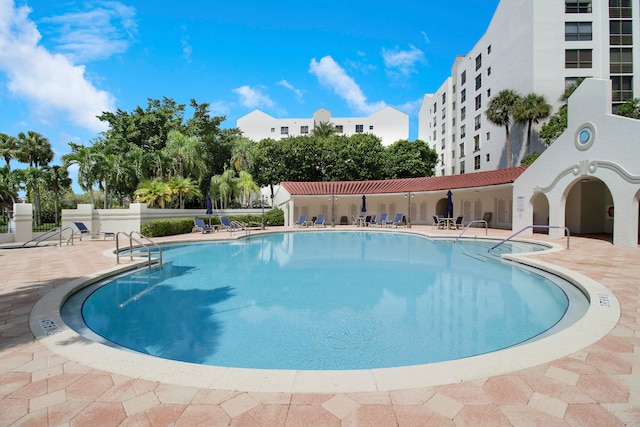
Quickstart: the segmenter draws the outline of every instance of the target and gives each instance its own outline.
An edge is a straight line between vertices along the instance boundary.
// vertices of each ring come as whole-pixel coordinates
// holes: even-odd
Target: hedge
[[[141,226],[141,232],[144,236],[151,237],[158,237],[182,234],[190,233],[193,229],[194,223],[192,218],[177,218],[179,219],[155,220],[149,222]],[[284,226],[284,212],[280,209],[273,209],[265,212],[265,225],[274,226]],[[229,215],[230,221],[237,221],[248,226],[257,226],[261,225],[262,215],[239,215],[237,216]],[[210,219],[212,225],[220,225],[219,217],[213,215]],[[209,224],[209,217],[205,217],[205,223]]]

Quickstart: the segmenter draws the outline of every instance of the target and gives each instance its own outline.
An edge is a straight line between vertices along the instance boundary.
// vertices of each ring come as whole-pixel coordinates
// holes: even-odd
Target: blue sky
[[[276,117],[310,117],[317,108],[328,108],[335,117],[364,116],[388,104],[410,114],[410,139],[417,139],[417,115],[422,95],[435,91],[449,74],[456,55],[467,53],[487,28],[499,0],[463,0],[452,2],[358,0],[313,2],[307,0],[270,2],[250,0],[216,2],[208,0],[135,2],[131,1],[0,0],[0,132],[13,135],[33,129],[49,138],[58,157],[68,151],[68,141],[87,144],[106,128],[94,117],[104,111],[130,111],[139,106],[146,107],[147,99],[167,97],[188,105],[190,99],[210,103],[212,114],[227,116],[222,127],[235,127],[236,119],[257,108]]]

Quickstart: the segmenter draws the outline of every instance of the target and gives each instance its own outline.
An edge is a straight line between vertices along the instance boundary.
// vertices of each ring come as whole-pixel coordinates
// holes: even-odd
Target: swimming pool
[[[457,244],[405,233],[373,232],[305,232],[262,235],[236,241],[167,246],[163,254],[172,261],[164,269],[149,273],[145,270],[117,278],[108,285],[88,289],[64,307],[77,305],[88,295],[82,310],[85,322],[95,333],[126,348],[164,358],[208,365],[270,369],[322,370],[366,369],[425,364],[477,355],[513,346],[545,333],[561,321],[569,306],[568,288],[557,284],[557,279],[498,261],[486,251],[495,241],[473,241]],[[501,250],[530,251],[537,247],[510,242]],[[578,319],[587,302],[574,304],[574,317]]]

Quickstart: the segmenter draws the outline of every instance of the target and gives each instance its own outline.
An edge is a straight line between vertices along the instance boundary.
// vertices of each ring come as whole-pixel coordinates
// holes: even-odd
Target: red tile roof
[[[355,181],[343,182],[282,182],[281,186],[292,195],[343,195],[366,194],[378,194],[437,191],[453,189],[483,187],[513,183],[525,170],[526,166],[512,168],[465,174],[445,176],[398,179],[394,180]]]

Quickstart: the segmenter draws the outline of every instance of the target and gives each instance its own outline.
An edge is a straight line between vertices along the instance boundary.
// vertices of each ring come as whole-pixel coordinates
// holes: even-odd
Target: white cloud
[[[406,103],[396,106],[397,109],[410,115],[411,116],[416,116],[418,113],[423,100],[422,97],[415,100],[406,102]]]
[[[427,34],[425,33],[427,32],[422,31],[421,33],[424,38],[426,43],[429,44],[430,44],[430,40]]]
[[[397,47],[391,50],[388,50],[383,48],[382,53],[384,64],[390,74],[395,77],[405,77],[416,72],[416,63],[425,63],[424,53],[419,49],[412,45],[410,45],[410,50],[401,50]]]
[[[318,62],[314,57],[311,61],[310,66],[310,73],[316,76],[321,84],[330,88],[339,96],[346,101],[350,108],[359,113],[370,114],[386,106],[385,102],[368,103],[366,98],[358,84],[345,71],[340,65],[335,62],[331,56],[325,56]]]
[[[250,108],[270,108],[274,106],[274,102],[268,97],[269,96],[264,94],[260,88],[251,88],[248,84],[232,90],[240,97],[240,103],[244,106]]]
[[[119,53],[125,52],[133,40],[137,31],[137,24],[135,20],[135,9],[117,2],[100,2],[95,5],[89,4],[90,10],[69,13],[59,16],[44,18],[42,22],[51,26],[46,28],[53,31],[52,40],[57,43],[56,51],[63,54],[74,63],[80,63],[98,59],[105,59]]]
[[[17,97],[25,100],[36,111],[42,113],[62,112],[75,124],[93,131],[101,131],[106,129],[105,125],[95,117],[105,111],[114,111],[114,97],[109,93],[95,88],[85,75],[85,66],[73,65],[65,55],[52,53],[40,45],[41,35],[33,22],[27,17],[32,10],[27,7],[15,7],[13,0],[0,0],[0,69],[7,77],[9,90]]]
[[[299,100],[301,100],[303,95],[303,91],[296,88],[287,81],[286,80],[282,80],[277,83],[277,84],[288,89],[294,93],[298,99]]]
[[[185,35],[181,38],[181,41],[183,57],[188,63],[191,63],[192,50],[192,46],[189,43],[189,36]]]

